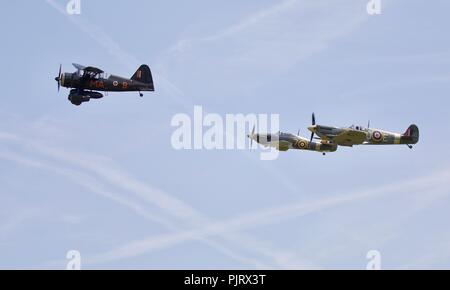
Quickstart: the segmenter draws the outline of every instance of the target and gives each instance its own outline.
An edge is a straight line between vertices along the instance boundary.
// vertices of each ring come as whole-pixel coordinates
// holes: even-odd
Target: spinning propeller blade
[[[59,93],[60,89],[61,79],[62,65],[60,64],[58,76],[56,78],[55,76],[55,81],[57,81],[58,91]]]
[[[316,124],[315,114],[313,111],[312,116],[312,126],[315,126]],[[312,142],[315,134],[314,131],[311,133],[310,142]]]
[[[253,139],[255,131],[255,126],[254,124],[252,131],[251,138],[250,136],[251,142],[251,144],[250,148],[252,148],[253,143]]]

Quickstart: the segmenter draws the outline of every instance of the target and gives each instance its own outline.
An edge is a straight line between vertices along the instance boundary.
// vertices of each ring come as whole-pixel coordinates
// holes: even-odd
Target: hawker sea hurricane
[[[130,79],[107,74],[101,69],[90,66],[86,67],[78,64],[72,64],[78,70],[73,73],[62,73],[60,65],[58,76],[54,79],[58,82],[58,92],[61,86],[71,89],[68,98],[71,103],[78,106],[83,102],[87,102],[91,99],[99,99],[103,97],[103,94],[98,91],[109,92],[138,92],[141,97],[143,96],[142,91],[154,91],[154,88],[152,76],[150,69],[147,65],[141,65],[134,75]]]
[[[312,116],[312,125],[307,129],[312,132],[310,139],[305,138],[294,134],[279,132],[275,134],[255,134],[255,126],[248,136],[249,138],[267,147],[274,147],[281,151],[285,151],[292,149],[308,150],[321,152],[325,155],[326,152],[333,152],[337,150],[338,146],[342,146],[353,147],[353,145],[386,145],[403,144],[412,149],[412,145],[418,143],[419,139],[419,128],[415,125],[410,125],[404,134],[400,134],[378,129],[370,128],[370,122],[367,128],[361,126],[337,127],[318,125],[317,126],[314,113]]]

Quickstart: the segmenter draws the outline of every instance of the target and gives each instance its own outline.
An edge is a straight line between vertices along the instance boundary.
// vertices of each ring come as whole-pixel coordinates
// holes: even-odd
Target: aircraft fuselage
[[[154,91],[152,85],[137,81],[113,75],[111,75],[107,78],[97,77],[90,78],[86,78],[82,76],[75,72],[76,73],[66,73],[62,74],[61,81],[61,86],[68,88],[73,88],[85,90],[106,91],[114,92],[131,91]]]

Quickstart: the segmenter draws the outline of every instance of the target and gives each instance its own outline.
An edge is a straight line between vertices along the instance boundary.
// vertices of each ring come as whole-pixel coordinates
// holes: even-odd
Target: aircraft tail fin
[[[406,131],[402,136],[402,139],[409,144],[416,144],[419,140],[419,129],[416,125],[412,124],[414,125],[410,125]]]
[[[154,87],[152,75],[149,66],[144,64],[143,66],[142,64],[131,78],[132,80],[141,82],[148,85],[150,91],[154,91]]]

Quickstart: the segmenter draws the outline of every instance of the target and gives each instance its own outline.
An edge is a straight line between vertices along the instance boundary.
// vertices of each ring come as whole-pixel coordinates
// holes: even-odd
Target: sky
[[[0,269],[66,269],[68,250],[80,252],[82,269],[366,269],[368,251],[379,251],[382,269],[450,269],[450,157],[446,146],[449,142],[450,39],[446,30],[450,25],[448,1],[382,0],[381,15],[367,15],[366,0],[333,0],[157,1],[133,0],[113,3],[103,0],[81,0],[81,15],[67,15],[65,0],[18,1],[3,2],[0,30],[3,39],[0,51],[2,88],[0,102]],[[171,120],[175,114],[193,115],[194,106],[202,106],[206,112],[220,114],[280,114],[280,130],[307,135],[313,111],[319,124],[341,126],[366,125],[402,133],[412,123],[419,125],[421,138],[412,151],[405,146],[366,146],[343,148],[324,156],[317,152],[295,151],[282,152],[275,161],[260,161],[260,150],[175,150],[171,144]],[[73,72],[72,62],[100,67],[108,72],[130,77],[143,62],[152,69],[156,91],[139,98],[137,93],[110,94],[76,108],[67,99],[68,90],[63,87],[59,93],[54,79],[61,63],[65,72]]]

